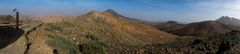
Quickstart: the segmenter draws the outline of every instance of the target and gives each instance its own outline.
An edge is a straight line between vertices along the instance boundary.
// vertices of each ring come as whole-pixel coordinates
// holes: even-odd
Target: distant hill
[[[220,34],[228,32],[229,32],[233,29],[227,28],[229,27],[224,26],[221,24],[217,22],[213,21],[202,21],[204,22],[200,22],[192,23],[188,24],[188,26],[184,28],[172,31],[169,32],[171,33],[182,36],[209,36],[213,35]]]
[[[0,15],[0,24],[8,24],[12,22],[15,22],[14,19],[15,18],[10,15]]]
[[[223,16],[218,19],[214,21],[208,21],[198,22],[192,23],[185,25],[178,24],[173,22],[171,23],[163,23],[158,25],[158,28],[161,30],[174,34],[181,36],[213,36],[211,35],[221,34],[235,30],[236,30],[240,31],[240,20],[238,19],[226,16]]]
[[[158,23],[155,25],[159,30],[168,32],[171,31],[180,29],[186,27],[188,25],[177,23],[179,22],[173,21],[167,21],[169,22]]]
[[[240,20],[236,18],[225,16],[223,16],[221,17],[215,21],[222,24],[225,26],[230,28],[234,30],[239,30],[240,32]]]

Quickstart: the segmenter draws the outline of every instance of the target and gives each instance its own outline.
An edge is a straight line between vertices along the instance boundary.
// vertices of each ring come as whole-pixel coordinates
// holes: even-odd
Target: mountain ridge
[[[107,12],[101,12],[93,11],[86,14],[78,17],[71,22],[78,23],[75,25],[82,29],[83,30],[82,32],[92,33],[97,36],[94,37],[98,37],[100,40],[113,43],[134,44],[138,44],[143,43],[147,44],[148,43],[163,43],[168,42],[175,41],[177,36],[173,35],[174,34],[169,34],[169,33],[157,30],[157,28],[150,26],[152,25],[145,24],[124,18],[124,16],[118,15],[115,14],[119,14],[113,10],[107,10]],[[112,41],[107,41],[107,40],[111,40]],[[116,13],[111,13],[114,12]]]

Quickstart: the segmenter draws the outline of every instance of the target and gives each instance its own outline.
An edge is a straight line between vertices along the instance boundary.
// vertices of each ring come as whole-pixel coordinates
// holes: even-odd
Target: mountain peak
[[[96,11],[91,11],[86,14],[82,16],[97,16],[101,14],[102,14],[102,12]]]
[[[101,13],[97,11],[91,11],[86,14],[89,14],[99,13]]]
[[[235,19],[232,17],[227,16],[224,16],[220,17],[220,19]]]
[[[121,16],[121,15],[117,13],[117,12],[112,9],[108,9],[102,12],[96,11],[94,11],[89,12],[85,15],[95,15],[108,14],[116,16]]]
[[[103,12],[114,13],[118,13],[112,9],[108,9]]]
[[[225,16],[223,16],[221,17],[215,21],[225,25],[230,26],[235,26],[240,27],[240,20],[236,18]]]
[[[239,21],[239,19],[232,17],[227,16],[223,16],[218,19],[215,21]]]
[[[108,9],[102,13],[107,13],[117,16],[121,16],[121,15],[117,13],[117,12],[112,9]]]

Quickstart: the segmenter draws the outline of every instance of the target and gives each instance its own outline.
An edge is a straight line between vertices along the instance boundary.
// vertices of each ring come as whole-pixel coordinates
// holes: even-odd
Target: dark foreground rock
[[[108,48],[107,53],[113,54],[117,53],[122,54],[142,54],[140,53],[149,54],[239,54],[240,52],[240,45],[239,41],[240,33],[239,31],[233,31],[228,33],[216,35],[208,37],[182,37],[178,38],[178,41],[173,42],[165,44],[148,44],[143,46],[137,45],[139,46],[122,45],[111,47]]]
[[[143,48],[147,49],[143,52],[149,54],[154,54],[158,53],[163,54],[177,54],[181,53],[186,54],[239,54],[240,52],[239,52],[240,47],[239,40],[240,40],[239,38],[240,32],[238,31],[233,31],[228,33],[227,33],[213,36],[205,38],[195,38],[197,37],[191,38],[179,38],[179,40],[175,42],[166,44],[159,44],[147,45]]]

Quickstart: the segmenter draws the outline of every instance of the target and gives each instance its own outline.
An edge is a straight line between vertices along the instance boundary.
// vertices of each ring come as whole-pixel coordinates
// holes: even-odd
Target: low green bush
[[[226,51],[230,49],[231,49],[231,46],[232,48],[234,44],[234,40],[230,37],[228,36],[224,36],[222,39],[221,44],[219,46],[217,54],[222,54]]]
[[[82,52],[84,54],[105,54],[105,48],[106,44],[99,42],[93,41],[89,41],[91,42],[86,42],[79,45],[80,52]]]
[[[232,39],[228,37],[224,37],[222,41],[222,43],[228,47],[229,48],[231,48],[233,44],[234,43]]]
[[[62,31],[62,26],[57,24],[51,23],[46,25],[49,27],[45,28],[45,30],[50,31]]]

